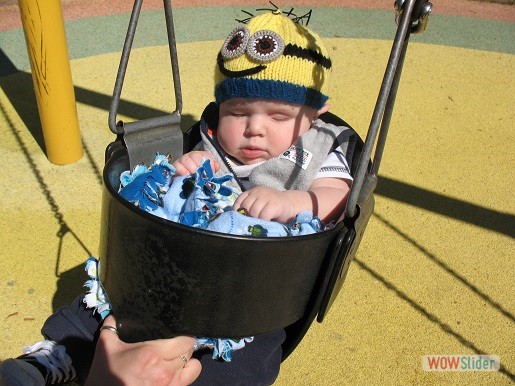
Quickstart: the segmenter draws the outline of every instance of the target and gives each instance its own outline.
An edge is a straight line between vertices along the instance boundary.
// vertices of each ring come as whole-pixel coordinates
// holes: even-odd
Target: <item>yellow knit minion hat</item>
[[[225,40],[219,53],[215,73],[215,98],[218,103],[234,98],[261,98],[278,100],[319,109],[326,103],[328,97],[326,92],[331,63],[326,50],[317,34],[286,16],[279,9],[250,18],[247,24],[241,24],[234,29]]]

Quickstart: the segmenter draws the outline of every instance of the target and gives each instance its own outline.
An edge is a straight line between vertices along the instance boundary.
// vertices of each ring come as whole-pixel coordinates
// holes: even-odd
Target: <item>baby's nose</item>
[[[255,136],[261,136],[265,134],[266,132],[265,126],[263,120],[258,117],[249,117],[247,124],[246,131],[248,135]]]

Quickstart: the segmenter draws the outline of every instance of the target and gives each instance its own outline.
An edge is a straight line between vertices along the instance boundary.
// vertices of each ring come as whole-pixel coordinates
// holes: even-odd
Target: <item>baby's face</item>
[[[297,137],[308,131],[313,121],[318,115],[318,111],[305,106],[296,105],[274,100],[237,98],[222,102],[220,106],[220,115],[217,136],[219,143],[228,154],[245,164],[252,164],[264,161],[279,156],[293,144]]]

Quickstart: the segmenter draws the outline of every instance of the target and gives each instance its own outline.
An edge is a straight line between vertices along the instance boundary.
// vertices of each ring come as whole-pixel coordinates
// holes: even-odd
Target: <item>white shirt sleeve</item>
[[[350,169],[343,153],[337,150],[329,153],[326,159],[322,165],[319,171],[315,177],[315,179],[322,178],[341,178],[348,181],[354,181],[350,173]]]

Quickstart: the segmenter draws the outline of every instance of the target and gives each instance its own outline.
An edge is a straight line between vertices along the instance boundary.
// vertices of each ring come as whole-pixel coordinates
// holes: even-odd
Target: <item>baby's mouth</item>
[[[247,147],[245,148],[241,148],[240,151],[245,158],[249,159],[253,159],[261,157],[264,153],[264,150],[257,148],[253,148]]]
[[[220,72],[227,77],[234,78],[248,76],[256,74],[266,69],[266,65],[260,65],[250,68],[244,70],[236,71],[228,70],[224,65],[224,61],[222,56],[219,52],[217,59],[217,62]]]

